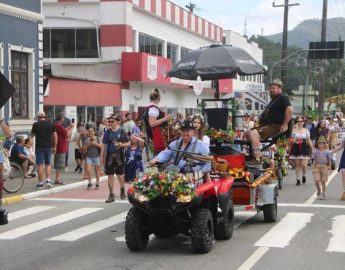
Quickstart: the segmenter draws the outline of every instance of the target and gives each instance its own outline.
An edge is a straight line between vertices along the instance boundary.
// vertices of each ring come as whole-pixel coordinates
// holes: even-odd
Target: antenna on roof
[[[196,4],[195,4],[191,2],[190,1],[189,5],[185,5],[186,9],[187,8],[192,14],[193,12],[196,8]]]
[[[244,24],[244,37],[248,38],[247,37],[247,20],[245,17]]]

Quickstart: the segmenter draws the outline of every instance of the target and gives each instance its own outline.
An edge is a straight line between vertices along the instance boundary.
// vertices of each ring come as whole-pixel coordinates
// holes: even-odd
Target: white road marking
[[[317,192],[313,193],[311,197],[304,203],[306,204],[312,204],[317,198]],[[333,171],[331,175],[328,178],[328,182],[327,180],[326,186],[326,188],[335,177],[338,173],[338,171],[336,170],[334,171]]]
[[[84,199],[66,198],[35,198],[30,200],[41,201],[54,201],[71,202],[84,202],[99,203],[103,203],[106,201],[103,199]],[[129,201],[127,200],[115,200],[114,203],[127,204],[129,204]]]
[[[20,237],[46,228],[72,220],[83,216],[103,209],[104,208],[80,208],[82,209],[75,210],[55,217],[44,220],[34,223],[29,224],[6,232],[0,233],[0,239],[15,239]]]
[[[345,253],[345,234],[344,230],[345,220],[345,215],[338,215],[332,219],[332,229],[329,231],[332,235],[327,249],[325,250],[328,252],[340,252]]]
[[[74,230],[54,237],[48,239],[46,240],[53,241],[74,241],[102,230],[125,221],[126,216],[128,212],[124,212],[122,213],[107,219],[101,220],[97,222],[90,224]]]
[[[311,217],[315,214],[309,213],[296,213],[290,212],[277,224],[273,227],[262,237],[253,245],[263,247],[268,247],[283,248],[287,246],[296,234],[306,226],[311,220]]]
[[[8,220],[11,221],[15,220],[16,219],[31,215],[55,208],[55,206],[35,206],[33,207],[32,207],[17,211],[12,213],[10,212],[8,215]]]
[[[268,247],[258,247],[260,248],[256,249],[254,253],[236,270],[248,270],[252,268],[265,254],[269,249]]]
[[[306,208],[320,208],[341,209],[345,209],[345,205],[335,205],[317,204],[309,204],[287,203],[279,203],[278,206],[281,207],[289,207]]]

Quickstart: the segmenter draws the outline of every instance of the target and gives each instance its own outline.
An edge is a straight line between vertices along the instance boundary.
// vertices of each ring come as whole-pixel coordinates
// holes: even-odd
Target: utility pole
[[[274,1],[271,6],[276,7],[284,7],[284,18],[283,31],[282,50],[281,59],[285,59],[287,56],[287,50],[288,30],[288,13],[289,7],[299,5],[299,3],[297,3],[289,4],[289,0],[285,0],[285,4],[281,5],[276,5]],[[286,87],[287,77],[287,60],[283,60],[281,64],[281,79],[284,85],[284,89]]]
[[[322,61],[320,68],[319,75],[319,100],[318,102],[319,112],[321,115],[324,109],[325,91],[325,61],[324,59],[320,60]],[[323,0],[323,10],[322,15],[321,34],[321,41],[322,43],[326,43],[327,27],[327,10],[328,0]]]

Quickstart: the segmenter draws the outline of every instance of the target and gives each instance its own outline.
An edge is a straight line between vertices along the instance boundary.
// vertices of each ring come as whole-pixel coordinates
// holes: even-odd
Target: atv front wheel
[[[127,217],[126,215],[125,230],[125,238],[127,246],[131,251],[141,251],[145,249],[148,243],[149,237],[148,233],[146,232],[145,231],[145,226],[147,225],[145,221],[146,220],[145,215],[143,212],[138,209],[134,207],[132,207],[128,212]]]
[[[213,221],[212,214],[210,210],[205,208],[197,209],[192,215],[191,222],[191,238],[192,246],[193,250],[197,253],[205,253],[209,252],[212,246],[213,236]]]
[[[230,200],[228,207],[228,216],[227,220],[224,220],[224,222],[217,224],[214,231],[214,235],[217,240],[227,240],[231,238],[233,233],[234,227],[234,211],[233,204]]]

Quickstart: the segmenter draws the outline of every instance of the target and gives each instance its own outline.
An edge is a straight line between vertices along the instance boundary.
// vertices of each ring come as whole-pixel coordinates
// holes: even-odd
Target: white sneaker
[[[64,171],[66,172],[70,171],[68,169],[68,167],[65,167]]]
[[[51,188],[55,186],[50,182],[52,181],[48,180],[47,180],[45,184],[46,188]]]

